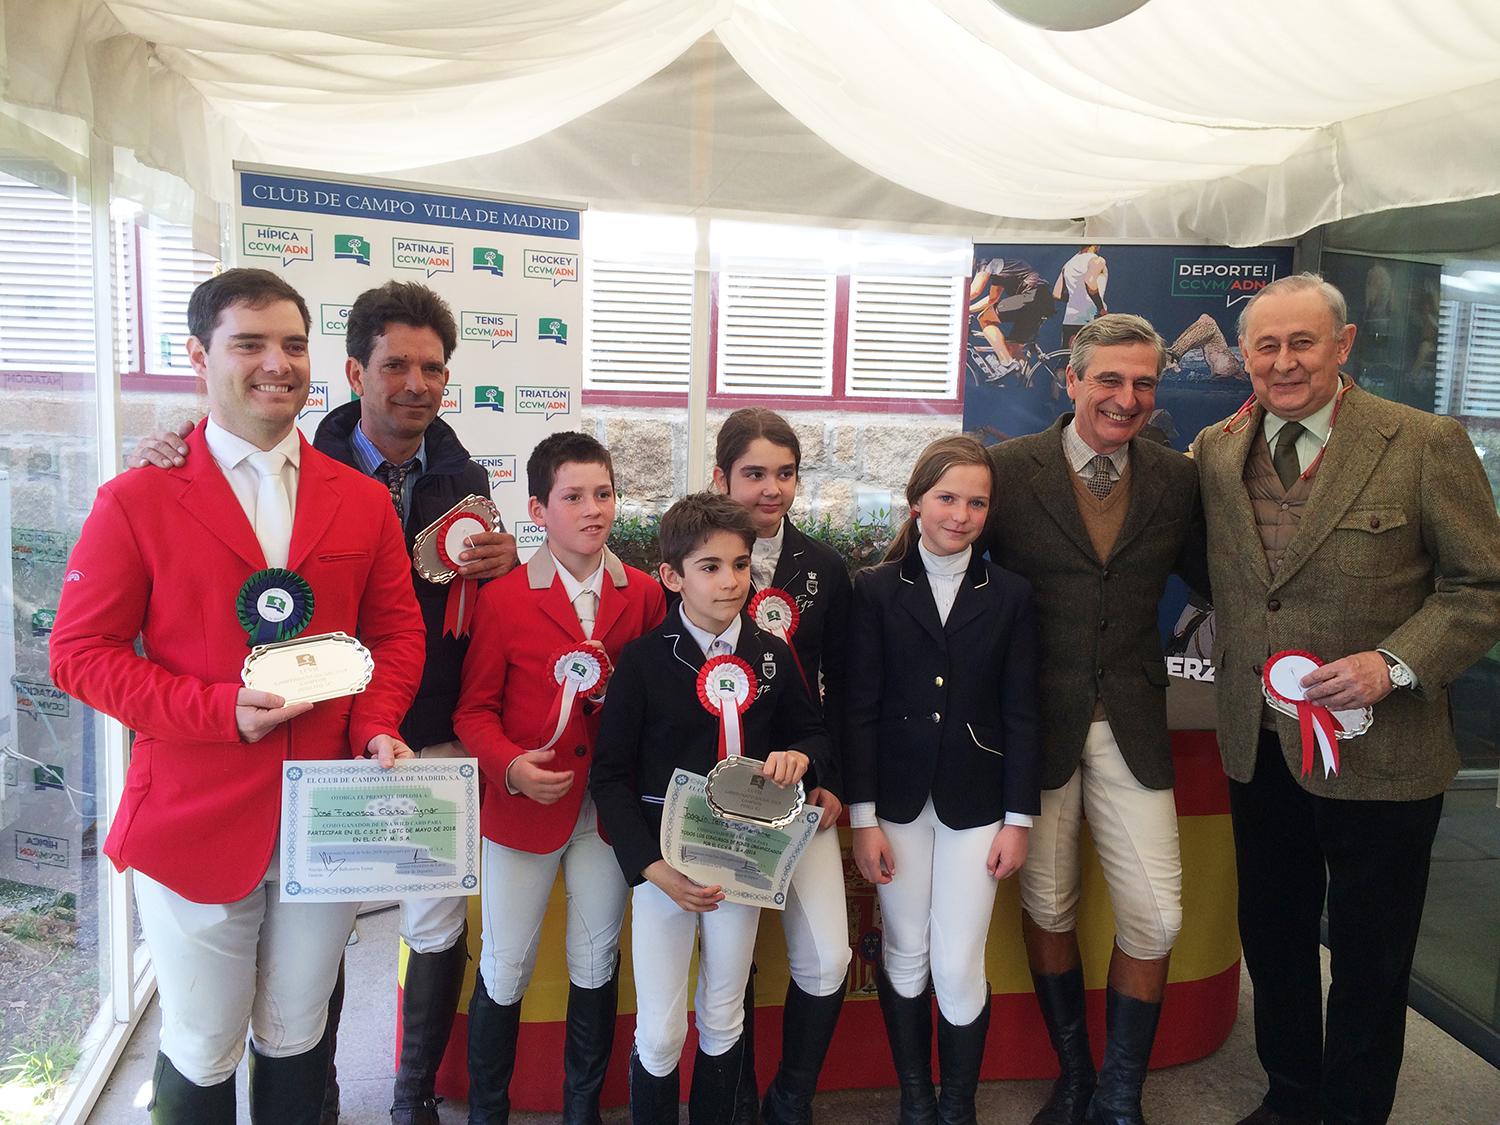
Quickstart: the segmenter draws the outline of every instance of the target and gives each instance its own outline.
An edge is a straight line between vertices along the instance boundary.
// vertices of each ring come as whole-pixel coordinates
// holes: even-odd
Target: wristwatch
[[[1410,669],[1389,653],[1380,650],[1379,654],[1387,664],[1391,683],[1396,688],[1409,688],[1414,684],[1415,679]]]

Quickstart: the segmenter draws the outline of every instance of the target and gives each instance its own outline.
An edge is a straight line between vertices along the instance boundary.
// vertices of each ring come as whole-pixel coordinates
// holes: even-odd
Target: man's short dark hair
[[[548,436],[535,446],[526,464],[529,495],[535,497],[544,507],[548,502],[559,470],[565,463],[597,464],[605,466],[613,487],[614,481],[612,458],[606,447],[589,435],[575,431],[562,431]]]
[[[311,318],[307,305],[300,293],[280,276],[270,271],[256,268],[234,268],[225,271],[199,284],[192,293],[188,302],[187,317],[189,333],[208,348],[222,312],[231,305],[242,304],[259,309],[281,300],[292,302],[297,308],[303,321],[305,331],[310,331]]]
[[[747,552],[753,547],[756,533],[749,511],[725,495],[703,490],[687,496],[673,504],[661,519],[658,532],[660,557],[678,573],[682,574],[686,557],[703,544],[713,534],[721,531],[733,533],[743,539]]]
[[[363,365],[369,364],[377,338],[383,336],[392,323],[433,330],[441,339],[446,363],[457,346],[458,330],[450,307],[434,290],[420,283],[391,281],[360,294],[350,309],[346,332],[346,354]]]

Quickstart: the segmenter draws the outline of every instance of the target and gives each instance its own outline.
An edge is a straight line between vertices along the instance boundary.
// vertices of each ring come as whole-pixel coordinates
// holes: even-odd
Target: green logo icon
[[[541,317],[538,322],[538,340],[550,340],[560,344],[566,344],[568,329],[566,322],[554,317]]]
[[[496,248],[486,247],[474,247],[472,253],[472,270],[488,272],[497,277],[504,277],[504,257]]]
[[[334,256],[336,260],[351,260],[366,266],[370,265],[371,242],[360,234],[335,234],[334,239]]]
[[[476,386],[474,390],[474,405],[476,409],[486,409],[498,412],[504,412],[505,408],[504,392],[499,386]]]

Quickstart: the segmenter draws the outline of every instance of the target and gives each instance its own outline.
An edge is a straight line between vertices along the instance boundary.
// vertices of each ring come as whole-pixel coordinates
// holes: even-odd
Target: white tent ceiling
[[[5,0],[4,93],[10,102],[83,116],[101,136],[218,200],[228,199],[230,158],[350,173],[374,173],[641,208],[772,214],[996,232],[1200,239],[1244,245],[1298,234],[1324,222],[1399,207],[1471,198],[1500,192],[1500,8],[1493,0],[1220,0],[1153,0],[1119,21],[1087,32],[1045,32],[1007,16],[989,0],[428,0]]]

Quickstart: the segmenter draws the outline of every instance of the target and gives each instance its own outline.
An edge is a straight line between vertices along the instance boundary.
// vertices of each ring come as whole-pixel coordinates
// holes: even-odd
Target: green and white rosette
[[[284,568],[268,568],[255,573],[242,585],[236,598],[236,611],[239,622],[248,634],[250,647],[285,641],[298,636],[307,628],[313,615],[314,595],[309,583],[295,572]]]

